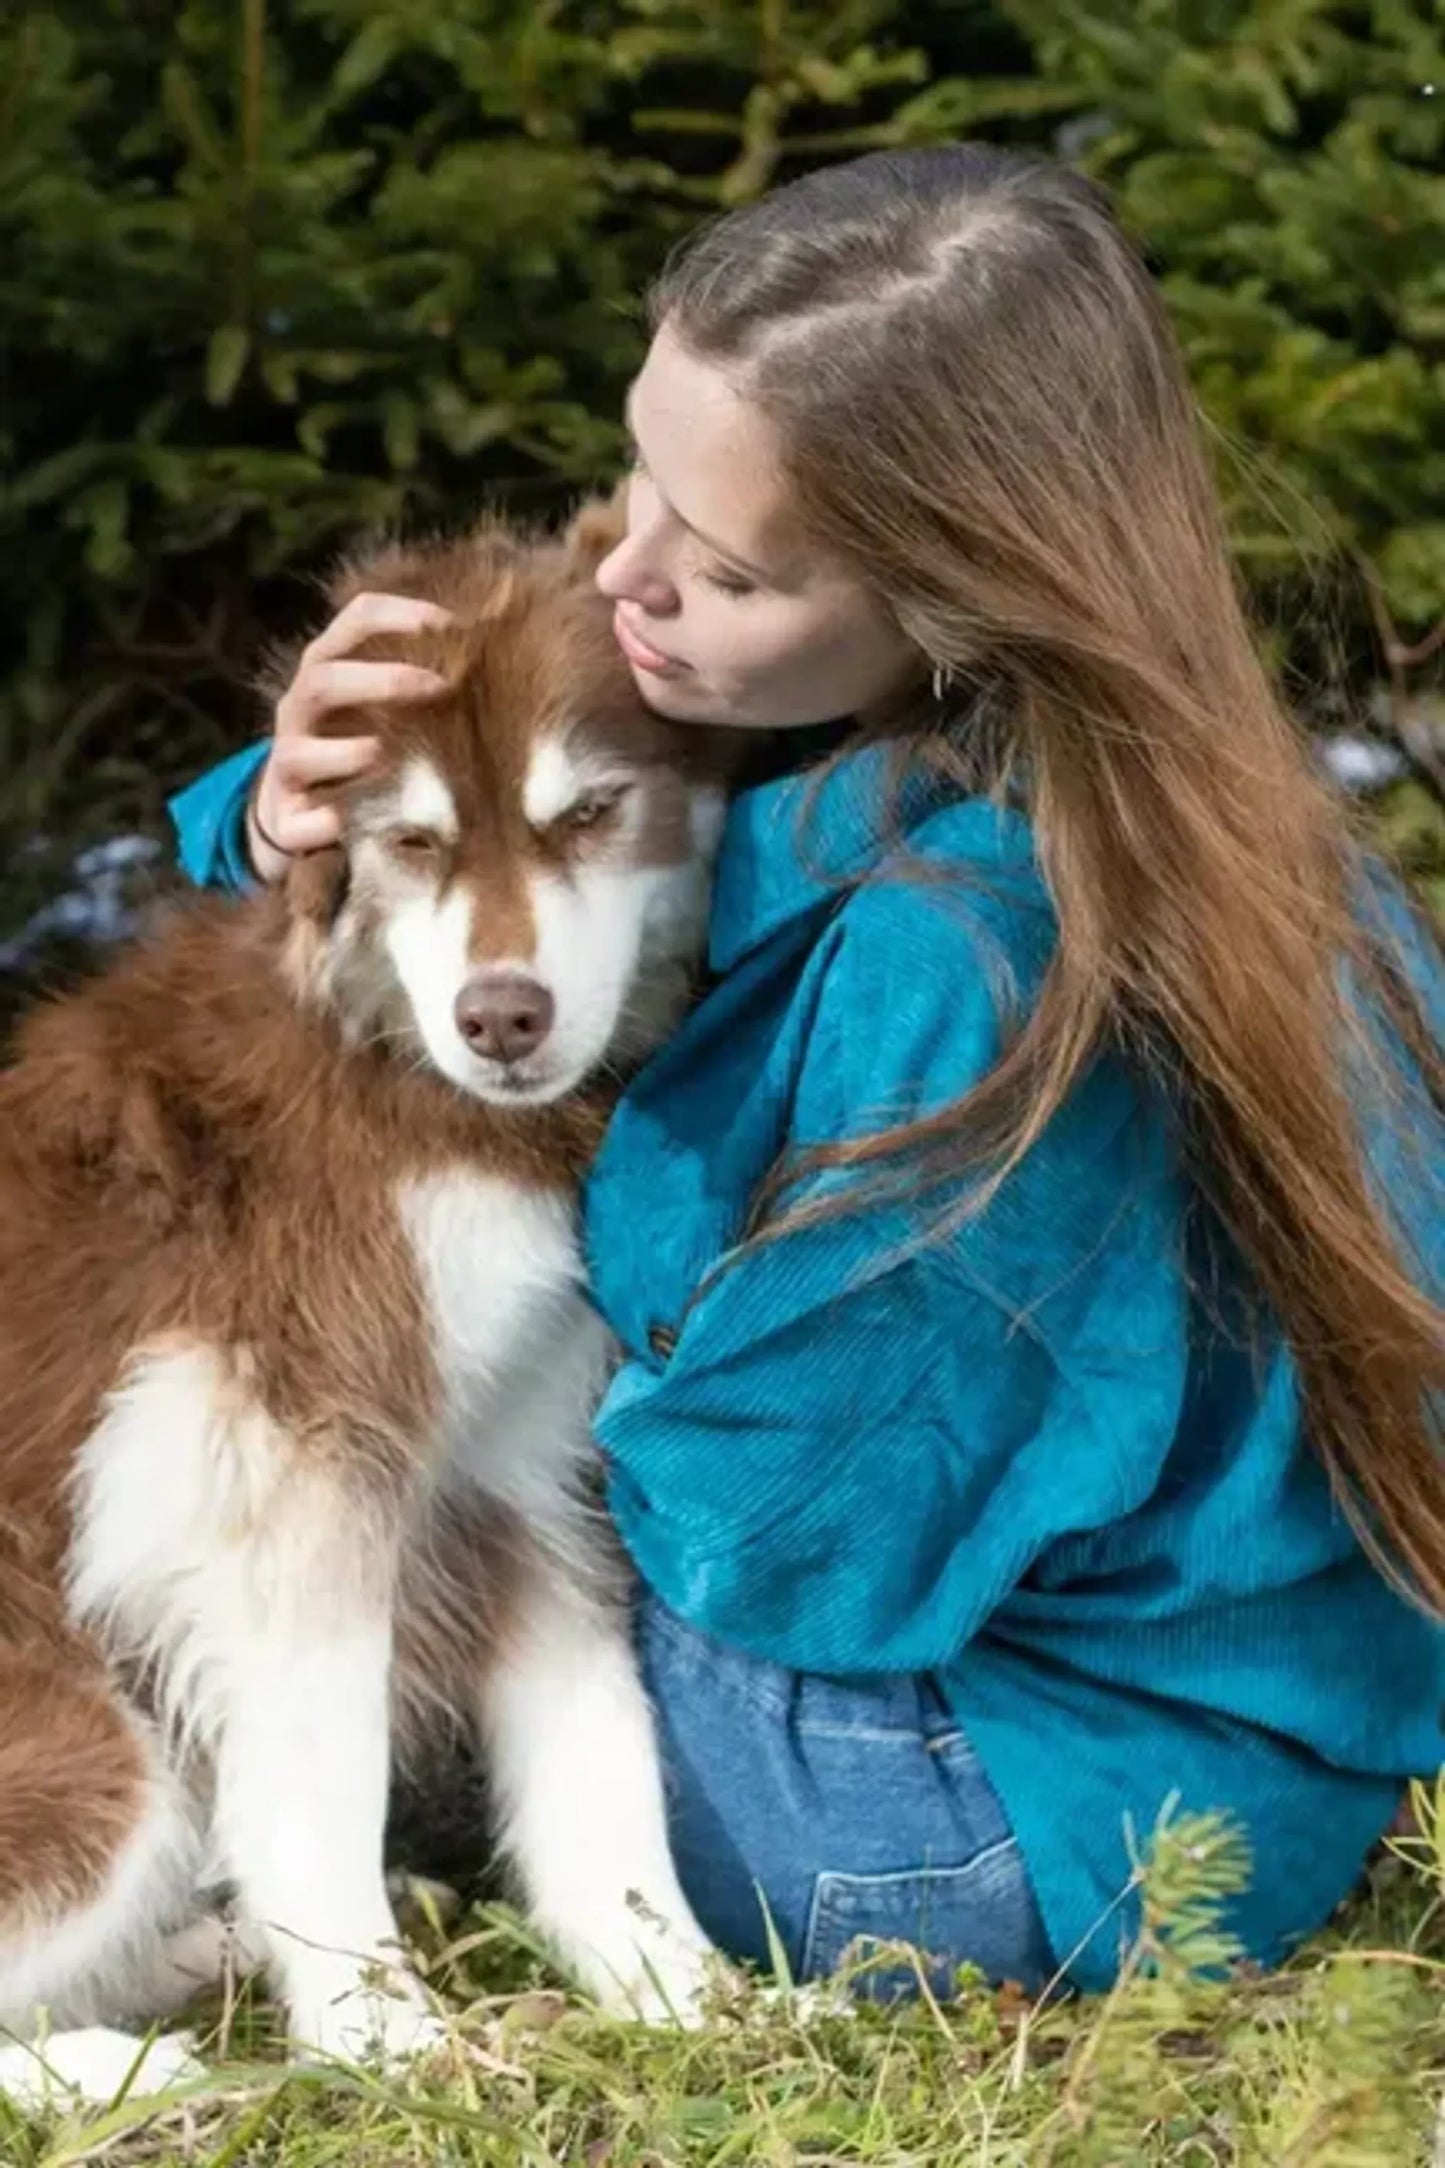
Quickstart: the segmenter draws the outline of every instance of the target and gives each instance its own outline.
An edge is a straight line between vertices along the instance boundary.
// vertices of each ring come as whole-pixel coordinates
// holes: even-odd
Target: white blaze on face
[[[618,1052],[641,1026],[648,1043],[661,1033],[648,1031],[646,1019],[662,992],[669,1022],[678,1008],[678,967],[699,948],[707,909],[705,867],[691,856],[679,865],[641,863],[640,850],[647,819],[646,791],[662,787],[661,780],[620,766],[601,748],[590,748],[584,739],[550,738],[538,745],[524,788],[523,805],[535,827],[565,820],[570,810],[597,794],[623,791],[618,814],[592,842],[584,830],[568,871],[534,875],[531,894],[537,941],[531,973],[549,990],[557,1017],[546,1051],[548,1067],[567,1080],[561,1090],[580,1080],[609,1052]]]
[[[554,737],[539,742],[523,786],[523,812],[539,835],[597,794],[621,793],[619,811],[594,836],[582,828],[567,869],[529,874],[536,952],[528,957],[491,952],[467,881],[458,878],[441,891],[434,875],[407,875],[384,911],[384,941],[431,1060],[446,1078],[473,1095],[506,1104],[556,1099],[572,1088],[610,1051],[651,1045],[681,1010],[688,966],[700,948],[706,919],[707,866],[721,813],[721,794],[701,789],[693,795],[692,836],[697,855],[671,866],[639,863],[648,789],[663,786],[598,748]],[[511,1069],[473,1052],[457,1026],[456,1003],[464,985],[484,971],[535,980],[552,998],[556,1020],[545,1042]],[[453,839],[459,833],[455,803],[440,773],[418,756],[406,768],[384,824],[428,829]]]
[[[456,1027],[456,998],[474,970],[471,958],[473,899],[465,884],[456,884],[440,896],[434,871],[422,870],[405,876],[383,914],[383,939],[432,1062],[450,1081],[475,1093],[481,1065]],[[415,755],[402,771],[394,797],[386,804],[384,825],[434,832],[444,841],[455,842],[460,830],[454,797],[435,765]],[[382,845],[373,839],[363,848],[376,856],[378,871],[382,871]],[[395,877],[388,868],[383,876],[391,886]]]
[[[383,934],[395,969],[408,998],[418,1028],[432,1062],[451,1082],[479,1094],[481,1073],[487,1066],[472,1053],[456,1022],[456,998],[475,971],[471,956],[473,898],[464,884],[458,883],[440,901],[431,887],[399,902],[387,915]]]

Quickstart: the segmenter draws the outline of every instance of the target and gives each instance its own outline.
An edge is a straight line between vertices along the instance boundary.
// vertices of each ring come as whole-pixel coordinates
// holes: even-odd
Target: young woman
[[[1105,1984],[1138,1920],[1130,1859],[1168,1807],[1226,1811],[1247,1831],[1258,1870],[1231,1923],[1256,1958],[1273,1960],[1345,1896],[1410,1777],[1441,1760],[1445,1669],[1445,1486],[1438,1425],[1445,1371],[1445,965],[1397,890],[1365,857],[1267,681],[1241,611],[1182,368],[1153,288],[1093,186],[1045,160],[972,145],[871,156],[808,176],[699,230],[650,292],[651,348],[631,390],[627,533],[596,574],[643,697],[673,719],[778,734],[783,756],[734,800],[719,859],[706,998],[620,1103],[584,1201],[595,1291],[625,1354],[596,1421],[617,1522],[642,1578],[638,1637],[671,1778],[677,1864],[699,1916],[728,1951],[767,1961],[762,1895],[796,1976],[827,1971],[854,1936],[903,1937],[997,1977]],[[427,673],[347,659],[361,634],[421,623],[424,606],[379,596],[345,610],[309,649],[264,746],[237,757],[176,801],[185,864],[197,879],[240,884],[335,834],[324,787],[364,767],[368,743],[313,736],[317,716],[363,696],[424,696]]]

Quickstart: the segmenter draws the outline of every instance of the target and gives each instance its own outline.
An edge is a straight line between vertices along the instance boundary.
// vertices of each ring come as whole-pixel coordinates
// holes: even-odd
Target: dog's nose
[[[537,982],[517,974],[483,974],[467,982],[455,1000],[455,1018],[458,1030],[476,1054],[509,1065],[533,1052],[546,1039],[555,1018],[555,1004],[548,990]]]

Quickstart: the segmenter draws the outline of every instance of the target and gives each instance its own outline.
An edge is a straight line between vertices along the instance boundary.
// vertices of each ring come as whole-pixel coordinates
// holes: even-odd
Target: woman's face
[[[654,711],[674,720],[748,728],[796,727],[866,712],[922,673],[922,657],[869,588],[808,548],[781,493],[769,426],[762,415],[737,397],[717,371],[691,357],[662,325],[629,394],[628,420],[637,457],[627,487],[627,536],[597,567],[596,584],[615,603],[614,630],[641,695]]]

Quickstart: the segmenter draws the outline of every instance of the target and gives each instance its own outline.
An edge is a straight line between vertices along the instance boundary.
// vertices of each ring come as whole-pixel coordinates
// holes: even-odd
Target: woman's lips
[[[678,674],[685,666],[675,659],[666,656],[643,641],[625,625],[619,608],[614,610],[613,627],[615,637],[625,656],[640,668],[663,675]]]

